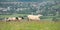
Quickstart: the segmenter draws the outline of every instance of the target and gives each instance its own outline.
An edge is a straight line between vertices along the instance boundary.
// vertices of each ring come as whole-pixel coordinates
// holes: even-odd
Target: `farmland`
[[[44,20],[42,21],[23,21],[19,22],[17,21],[5,22],[0,21],[0,30],[60,30],[60,22],[53,22],[49,20],[53,20],[52,19],[53,16],[45,16],[47,17],[44,16],[40,18],[42,19],[40,20]],[[0,15],[0,19],[1,18],[14,17],[23,16],[24,17],[28,15],[29,14],[15,14],[13,15]],[[25,18],[24,20],[26,20]],[[60,19],[60,18],[59,17],[59,19]]]
[[[60,0],[0,0],[0,30],[60,30]],[[31,16],[32,18],[29,18],[29,16],[28,15],[33,15],[33,16]],[[38,14],[41,14],[43,16],[39,17],[39,15]],[[39,21],[36,21],[36,20],[39,20]],[[41,18],[39,19],[39,18]],[[30,20],[32,20],[30,21]],[[35,15],[36,15],[36,16]],[[38,16],[37,15],[38,15]],[[12,18],[13,17],[13,18]],[[29,21],[28,21],[29,20]]]

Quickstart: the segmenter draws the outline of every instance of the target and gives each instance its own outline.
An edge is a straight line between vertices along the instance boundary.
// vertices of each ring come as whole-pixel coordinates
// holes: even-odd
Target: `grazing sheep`
[[[10,17],[5,20],[7,21],[14,21],[18,20],[14,17]]]
[[[39,21],[41,19],[39,17],[43,15],[29,15],[27,16],[30,22],[30,20],[35,20]]]
[[[18,16],[18,20],[21,21],[23,19],[19,17]]]
[[[5,18],[5,21],[18,21],[16,20],[20,21],[24,18],[22,17],[8,17],[10,18]]]

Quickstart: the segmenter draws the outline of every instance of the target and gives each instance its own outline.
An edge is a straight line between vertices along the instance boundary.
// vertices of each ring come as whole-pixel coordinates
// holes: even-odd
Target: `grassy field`
[[[17,22],[13,21],[15,22],[0,22],[0,30],[60,30],[60,22],[46,22],[48,21],[44,22],[46,21],[43,22],[33,21],[30,22],[26,21],[21,22],[15,21]]]
[[[27,22],[29,21],[17,22],[19,21],[14,22],[16,21],[8,22],[4,22],[0,21],[0,30],[60,30],[60,22],[48,22],[52,20],[53,16],[45,16],[47,17],[44,16],[42,17],[41,18],[42,21],[41,22],[35,21]],[[29,15],[27,14],[14,14],[12,15],[0,15],[0,19],[1,18],[13,17],[24,16],[22,17]],[[59,19],[60,19],[60,18],[59,17]],[[24,18],[24,20],[25,20],[25,19]],[[42,22],[43,21],[45,22]]]

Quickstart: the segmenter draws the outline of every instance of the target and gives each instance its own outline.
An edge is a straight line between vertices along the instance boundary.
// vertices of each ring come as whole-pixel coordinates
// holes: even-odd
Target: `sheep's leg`
[[[26,20],[29,21],[29,18]]]
[[[30,19],[28,17],[28,21],[30,21]]]
[[[30,20],[31,19],[27,20],[30,21]]]

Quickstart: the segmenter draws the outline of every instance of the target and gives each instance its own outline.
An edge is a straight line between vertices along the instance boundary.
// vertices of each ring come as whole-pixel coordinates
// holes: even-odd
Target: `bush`
[[[52,20],[53,21],[57,22],[59,20],[55,17],[53,17]]]

